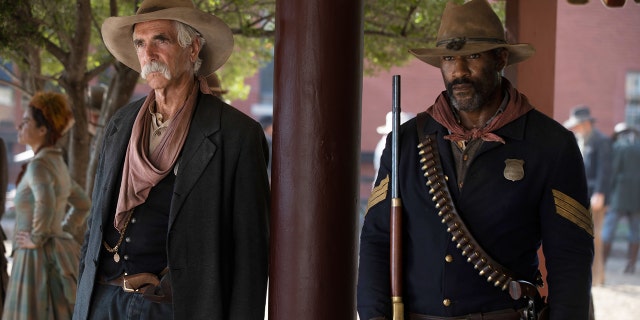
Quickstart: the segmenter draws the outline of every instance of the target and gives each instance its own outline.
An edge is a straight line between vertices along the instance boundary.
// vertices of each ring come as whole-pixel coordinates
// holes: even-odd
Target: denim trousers
[[[165,319],[169,320],[173,319],[173,308],[172,304],[159,303],[150,301],[144,298],[142,294],[126,292],[120,287],[116,286],[101,284],[96,284],[91,302],[89,319],[96,320],[161,320]]]
[[[629,243],[640,243],[640,212],[636,212],[632,213],[622,211],[620,212],[609,210],[606,214],[604,218],[602,233],[602,242],[612,242],[620,219],[625,216],[627,217],[629,225],[629,235],[628,239]]]

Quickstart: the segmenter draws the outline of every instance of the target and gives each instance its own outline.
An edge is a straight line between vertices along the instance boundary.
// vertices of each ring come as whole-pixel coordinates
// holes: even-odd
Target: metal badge
[[[505,162],[504,177],[508,180],[512,181],[516,181],[520,180],[524,178],[524,160],[516,159],[506,159]]]

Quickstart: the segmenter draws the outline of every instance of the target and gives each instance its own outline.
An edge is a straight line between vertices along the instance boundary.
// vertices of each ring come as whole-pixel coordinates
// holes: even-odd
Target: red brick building
[[[557,25],[554,118],[560,121],[567,119],[571,108],[576,105],[583,104],[590,106],[593,116],[597,119],[596,126],[604,132],[611,134],[616,123],[626,120],[640,125],[640,4],[628,0],[622,8],[607,8],[599,1],[591,1],[584,5],[571,5],[564,1],[559,1]]]

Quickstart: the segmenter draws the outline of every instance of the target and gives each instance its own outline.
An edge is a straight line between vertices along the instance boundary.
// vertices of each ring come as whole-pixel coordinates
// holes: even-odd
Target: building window
[[[626,110],[625,119],[628,124],[634,125],[640,127],[640,72],[628,72],[626,80]]]
[[[0,105],[7,106],[13,106],[13,93],[12,88],[0,81]],[[0,60],[0,61],[4,66],[4,68],[0,68],[0,79],[9,83],[11,80],[10,76],[4,71],[6,67],[6,69],[11,71],[11,64]]]
[[[259,118],[263,116],[272,115],[273,111],[274,79],[274,61],[272,60],[265,66],[259,70],[259,89],[260,87],[259,93],[258,102],[251,106],[251,110],[252,114]]]
[[[260,102],[266,104],[273,104],[273,94],[274,86],[273,82],[274,72],[274,64],[273,60],[260,70]]]

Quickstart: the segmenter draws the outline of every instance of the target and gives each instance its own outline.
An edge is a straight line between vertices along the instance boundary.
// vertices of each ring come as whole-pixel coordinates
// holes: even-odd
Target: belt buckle
[[[123,283],[122,288],[124,292],[134,293],[139,291],[139,289],[135,289],[135,288],[128,287],[128,283],[127,279],[123,276]]]

